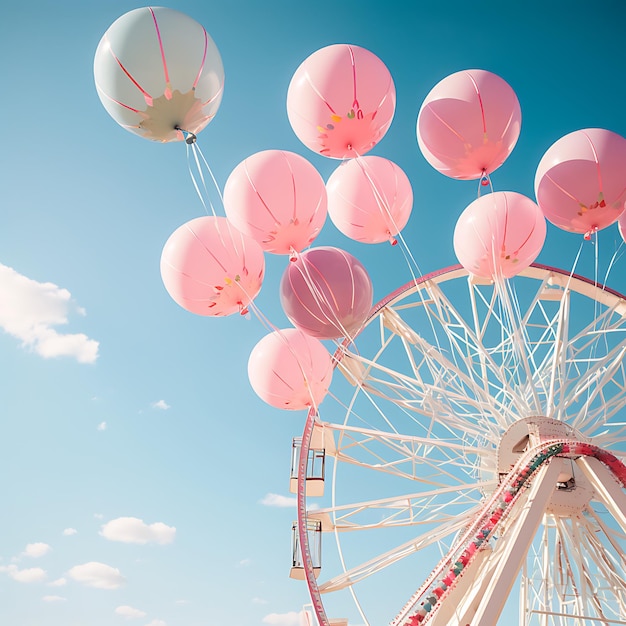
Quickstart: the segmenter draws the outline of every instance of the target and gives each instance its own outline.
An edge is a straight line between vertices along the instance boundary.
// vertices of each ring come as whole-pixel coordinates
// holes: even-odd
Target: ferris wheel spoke
[[[403,418],[412,420],[416,430],[425,433],[430,433],[434,430],[444,428],[457,437],[461,434],[477,436],[485,436],[485,429],[479,427],[476,423],[481,415],[487,410],[493,410],[493,403],[489,403],[485,397],[482,401],[473,398],[461,390],[447,389],[442,380],[436,380],[432,383],[423,383],[416,377],[395,374],[383,366],[360,359],[361,366],[369,371],[368,378],[360,383],[359,388],[369,400],[369,408],[373,407],[376,414],[387,421],[389,430],[397,431],[397,426],[389,421],[388,408],[391,403],[403,413]],[[348,356],[343,361],[354,361],[360,357]],[[371,411],[369,416],[362,421],[367,424],[372,421]],[[452,371],[448,369],[448,376],[453,377]],[[355,412],[355,418],[360,414]]]
[[[346,426],[326,426],[329,431],[336,433],[336,440],[329,454],[341,462],[359,466],[377,472],[385,473],[412,480],[417,483],[445,487],[451,484],[461,488],[467,484],[468,474],[472,473],[475,467],[474,458],[482,456],[486,453],[485,449],[443,440],[433,437],[411,437],[369,429]],[[429,468],[430,472],[425,474],[425,468]],[[462,474],[457,473],[459,469],[464,470]]]
[[[463,487],[451,486],[434,489],[382,499],[351,503],[309,511],[309,518],[322,521],[322,531],[334,531],[341,532],[367,530],[397,526],[429,526],[433,527],[446,526],[458,519],[459,514],[463,515],[470,509],[474,508],[480,499],[480,491],[492,485],[476,483],[478,484]]]
[[[425,416],[431,421],[446,422],[461,432],[473,431],[476,435],[485,433],[484,424],[480,426],[476,424],[488,410],[498,422],[511,412],[511,408],[483,392],[481,388],[476,388],[472,378],[457,367],[455,363],[436,351],[424,338],[415,338],[410,345],[403,336],[402,342],[410,373],[396,372],[377,361],[366,359],[356,354],[345,352],[342,357],[343,371],[350,371],[349,378],[368,394],[393,402],[406,409]]]
[[[589,525],[579,520],[578,524],[573,525],[575,532],[573,536],[576,548],[575,554],[580,570],[584,575],[584,583],[588,601],[600,617],[609,618],[608,612],[611,606],[615,607],[615,600],[619,605],[623,605],[622,599],[625,589],[624,584],[610,567],[607,567],[604,550],[600,545],[595,536],[595,529],[590,528]],[[605,582],[603,586],[598,585],[599,579]],[[583,601],[586,596],[583,592]],[[619,616],[619,607],[616,612]]]
[[[602,358],[596,358],[584,374],[579,377],[578,381],[569,384],[570,394],[564,402],[562,408],[565,412],[576,403],[580,402],[581,398],[585,398],[577,414],[571,417],[571,425],[584,432],[592,423],[596,428],[602,425],[612,414],[612,408],[623,408],[626,395],[626,387],[622,382],[620,386],[618,374],[620,374],[623,381],[624,369],[623,363],[626,353],[626,338]],[[604,392],[608,386],[617,387],[616,392],[607,397]],[[604,408],[608,407],[608,415]]]
[[[346,570],[341,574],[318,585],[320,593],[328,593],[352,586],[420,550],[444,540],[460,530],[469,523],[474,512],[472,511],[460,516],[451,517],[449,524],[440,526],[429,530],[398,546],[365,562]]]
[[[504,342],[494,348],[488,349],[483,343],[483,338],[490,323],[496,323],[502,329],[503,320],[494,313],[498,309],[493,306],[489,307],[480,327],[480,316],[475,307],[475,300],[472,300],[473,309],[474,328],[470,327],[464,316],[452,304],[438,284],[431,287],[434,301],[438,304],[438,311],[445,311],[445,316],[435,316],[448,337],[453,355],[463,355],[467,356],[466,367],[467,373],[472,383],[469,387],[469,391],[475,393],[480,389],[489,397],[493,396],[491,387],[496,387],[503,398],[501,405],[511,411],[520,410],[522,399],[510,383],[505,365],[506,359],[511,352],[510,338],[504,338]],[[458,363],[445,360],[445,367],[458,369]],[[468,282],[471,295],[476,287]],[[499,416],[496,412],[494,417],[498,421]],[[477,384],[477,380],[481,381],[482,385]]]

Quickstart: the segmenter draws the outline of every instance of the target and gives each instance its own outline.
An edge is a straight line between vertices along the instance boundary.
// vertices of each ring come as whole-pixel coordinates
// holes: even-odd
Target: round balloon
[[[548,220],[563,230],[583,234],[594,232],[616,222],[624,210],[626,199],[626,138],[608,130],[593,128],[573,132],[561,138],[550,147],[540,161],[535,178],[535,192],[538,204]]]
[[[443,79],[428,94],[420,109],[417,122],[417,135],[419,147],[427,161],[440,172],[455,179],[477,179],[496,170],[511,153],[519,136],[521,125],[521,110],[516,94],[507,82],[495,74],[484,70],[473,69],[457,72]]]
[[[361,158],[345,161],[334,171],[327,181],[328,203],[328,213],[335,226],[344,234],[354,240],[366,243],[378,243],[384,241],[396,242],[395,237],[407,223],[412,209],[413,197],[411,185],[408,178],[401,168],[390,160],[376,156],[366,156]]]
[[[530,198],[516,192],[495,192],[480,197],[469,205],[462,213],[457,223],[454,234],[454,247],[458,260],[470,273],[483,278],[512,277],[534,262],[543,247],[547,231],[545,219],[540,209]]]
[[[350,158],[364,154],[380,141],[391,124],[395,109],[395,87],[389,71],[380,59],[370,51],[357,46],[345,44],[335,44],[321,49],[309,56],[296,70],[289,85],[287,97],[287,109],[289,121],[297,137],[310,149],[325,156],[335,158]]]
[[[618,229],[621,236],[625,243],[626,243],[626,210],[620,217],[618,221]]]
[[[251,385],[258,396],[267,403],[277,408],[292,410],[306,409],[312,406],[317,407],[325,397],[331,382],[333,371],[332,359],[330,354],[319,340],[293,328],[273,331],[260,340],[251,352],[248,363],[248,374]]]
[[[373,298],[373,288],[369,275],[364,267],[356,258],[345,251],[334,247],[317,247],[308,250],[299,255],[294,262],[290,262],[282,277],[280,287],[280,296],[283,309],[293,325],[307,334],[320,339],[334,339],[354,336],[366,320],[372,306]]]
[[[97,47],[94,63],[94,75],[98,94],[107,112],[124,128],[144,138],[160,142],[180,141],[185,138],[183,130],[195,134],[202,130],[215,116],[221,101],[224,83],[224,70],[219,52],[213,40],[199,23],[183,13],[164,7],[144,7],[130,11],[116,20],[105,33]]]
[[[280,254],[288,254],[301,251],[312,242],[321,230],[327,216],[327,196],[323,179],[314,166],[301,156],[294,153],[278,150],[267,150],[248,157],[233,170],[225,185],[223,199],[226,215],[237,228],[257,240],[265,251]]]
[[[160,266],[163,283],[173,300],[190,312],[206,316],[224,316],[238,312],[245,313],[247,306],[260,291],[264,273],[264,257],[262,249],[256,241],[238,231],[225,217],[206,216],[194,219],[184,224],[171,234],[163,249]]]

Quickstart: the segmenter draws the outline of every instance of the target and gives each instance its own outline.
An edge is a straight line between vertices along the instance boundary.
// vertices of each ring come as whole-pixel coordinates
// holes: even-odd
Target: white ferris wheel
[[[310,410],[302,437],[294,440],[291,487],[298,495],[298,520],[295,525],[292,577],[306,580],[312,603],[308,619],[323,626],[346,626],[343,597],[351,596],[359,624],[403,626],[432,625],[485,626],[512,622],[527,626],[582,626],[626,624],[626,470],[620,459],[626,455],[626,297],[572,273],[534,264],[509,281],[477,280],[458,265],[426,276],[393,292],[374,307],[365,328],[353,343],[345,342],[336,352],[339,388],[316,412]]]

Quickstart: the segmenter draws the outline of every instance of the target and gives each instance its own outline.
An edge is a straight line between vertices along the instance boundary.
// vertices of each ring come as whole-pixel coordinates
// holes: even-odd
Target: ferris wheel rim
[[[383,308],[413,290],[430,281],[437,283],[453,279],[459,276],[471,277],[471,273],[460,264],[455,264],[428,273],[406,283],[393,291],[374,304],[363,325],[357,331],[353,337],[344,339],[334,355],[335,367],[342,352],[341,348],[348,345],[354,341],[365,327],[374,320]],[[527,277],[532,277],[536,271],[555,274],[567,278],[569,286],[579,293],[590,296],[588,292],[606,293],[607,296],[626,301],[626,295],[621,293],[616,290],[577,273],[552,266],[537,263],[533,263],[520,272],[518,276]]]

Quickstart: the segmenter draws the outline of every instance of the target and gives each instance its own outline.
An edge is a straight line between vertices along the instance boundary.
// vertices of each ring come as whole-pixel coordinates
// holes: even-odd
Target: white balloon
[[[105,33],[97,48],[94,61],[94,76],[98,94],[105,108],[117,123],[131,132],[148,139],[161,142],[180,141],[190,136],[181,131],[187,131],[194,135],[201,131],[217,113],[223,93],[224,73],[221,57],[215,44],[202,25],[183,13],[165,7],[143,7],[124,14],[113,23]]]

